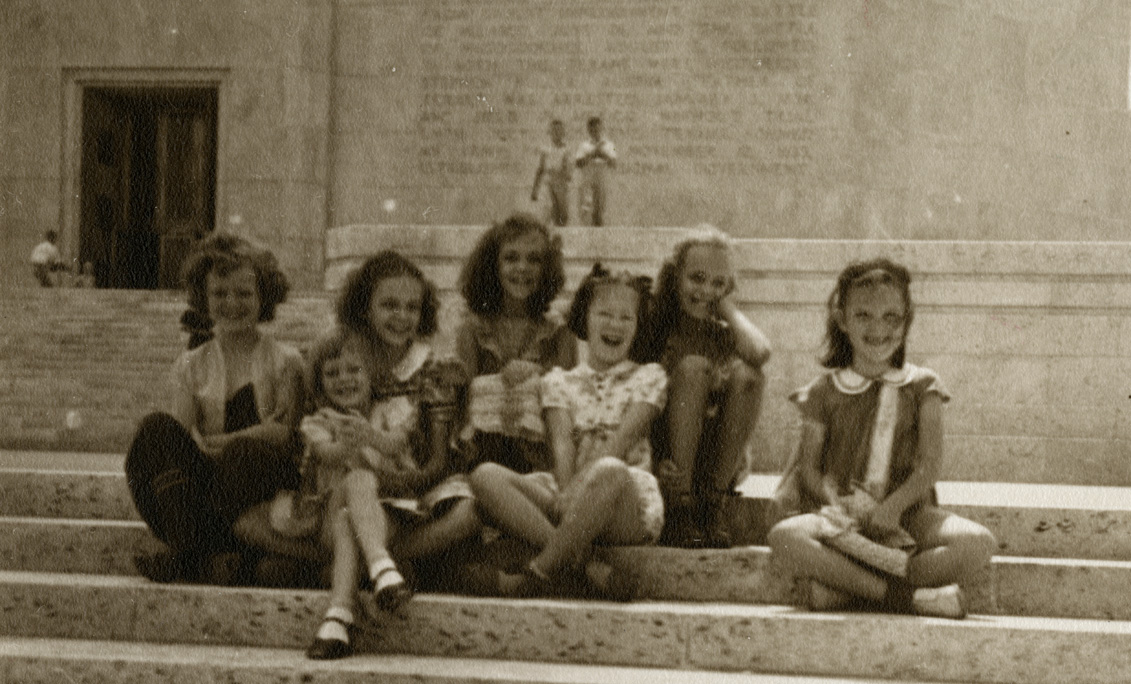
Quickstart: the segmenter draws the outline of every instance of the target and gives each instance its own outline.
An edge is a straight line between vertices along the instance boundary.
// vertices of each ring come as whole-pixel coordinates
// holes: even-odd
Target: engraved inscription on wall
[[[531,141],[545,140],[544,129],[551,115],[565,119],[574,145],[584,134],[584,119],[593,113],[603,116],[623,158],[622,172],[654,177],[669,175],[714,177],[772,174],[796,175],[810,169],[830,130],[832,85],[821,55],[830,41],[822,35],[821,4],[815,0],[704,0],[697,2],[645,0],[559,2],[432,0],[420,4],[419,51],[424,76],[417,84],[418,171],[434,176],[527,173]]]

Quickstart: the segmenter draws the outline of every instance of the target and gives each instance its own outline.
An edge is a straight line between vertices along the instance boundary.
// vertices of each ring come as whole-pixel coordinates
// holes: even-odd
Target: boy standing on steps
[[[568,149],[564,139],[565,129],[562,121],[554,118],[549,129],[551,144],[541,150],[539,164],[532,187],[531,202],[537,202],[541,180],[545,177],[547,190],[549,194],[549,205],[546,215],[547,225],[564,226],[568,223],[568,196],[572,173]]]
[[[602,120],[598,117],[591,117],[587,123],[589,139],[581,143],[575,156],[575,163],[581,171],[581,180],[578,188],[579,210],[582,216],[589,215],[591,226],[604,226],[604,212],[606,207],[607,189],[609,178],[609,170],[615,167],[617,157],[613,143],[604,137]]]

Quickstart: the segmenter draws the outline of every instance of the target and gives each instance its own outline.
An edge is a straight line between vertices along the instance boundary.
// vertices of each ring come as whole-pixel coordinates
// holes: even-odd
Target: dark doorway
[[[86,87],[83,92],[80,235],[79,259],[92,264],[98,288],[166,289],[177,288],[180,267],[193,242],[211,230],[215,219],[215,182],[217,90],[213,88],[118,88]]]

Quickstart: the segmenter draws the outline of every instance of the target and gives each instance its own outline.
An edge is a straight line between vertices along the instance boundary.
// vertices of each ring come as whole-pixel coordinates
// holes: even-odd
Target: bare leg
[[[391,554],[402,561],[408,561],[438,553],[477,533],[482,526],[476,511],[475,502],[470,499],[462,499],[452,505],[442,517],[430,520],[420,525],[405,529],[395,535],[390,546]]]
[[[540,554],[531,561],[531,566],[544,575],[550,575],[564,565],[589,558],[592,542],[599,538],[612,544],[626,544],[639,543],[644,537],[634,486],[626,464],[616,458],[602,458],[587,469],[575,486],[581,487],[576,493],[570,492],[568,498],[571,502],[563,515],[562,521]]]
[[[350,629],[354,622],[354,607],[358,584],[358,572],[359,552],[350,522],[348,510],[344,507],[344,492],[336,490],[328,504],[323,530],[323,542],[333,549],[330,601],[324,618],[306,655],[313,659],[333,659],[348,656],[352,651],[350,640]]]
[[[484,463],[475,469],[470,478],[471,486],[487,520],[497,525],[505,531],[528,541],[542,548],[548,543],[554,532],[554,525],[549,515],[556,494],[532,478],[525,476],[493,463]]]
[[[292,538],[282,535],[273,529],[270,523],[269,516],[271,502],[264,502],[248,509],[233,523],[232,530],[237,539],[253,547],[273,553],[317,563],[325,562],[326,557],[325,551],[315,538]]]
[[[936,587],[954,583],[961,583],[986,566],[997,547],[996,539],[990,531],[979,524],[933,506],[925,506],[913,516],[908,525],[908,531],[917,541],[921,550],[912,557],[908,567],[908,583],[915,587]]]
[[[702,356],[690,355],[680,360],[671,375],[669,386],[668,422],[670,448],[673,461],[678,470],[679,482],[667,482],[671,490],[667,494],[679,496],[690,494],[693,473],[702,433],[710,386],[709,380],[710,362]]]
[[[333,554],[330,599],[330,607],[337,607],[352,611],[354,605],[358,584],[358,575],[359,551],[349,519],[349,512],[343,508],[327,513],[329,529],[332,539]]]
[[[820,519],[815,515],[807,514],[790,517],[774,526],[768,534],[768,542],[777,558],[794,573],[856,596],[875,601],[884,599],[888,590],[888,582],[878,575],[858,565],[840,553],[827,547],[817,539],[816,534]]]
[[[723,407],[720,446],[708,486],[715,490],[730,490],[739,471],[745,464],[745,451],[749,437],[758,419],[765,381],[762,371],[740,360],[734,360],[726,391],[726,399]]]
[[[694,487],[700,497],[705,544],[717,548],[730,548],[732,541],[729,524],[724,509],[740,471],[746,467],[746,447],[759,413],[764,385],[764,377],[761,370],[735,358],[731,363],[718,429],[719,439],[718,449],[701,457],[698,472],[694,474]]]
[[[354,469],[349,472],[344,480],[349,516],[358,543],[366,561],[371,568],[378,563],[392,560],[387,547],[389,537],[388,522],[385,512],[377,496],[377,479],[373,472],[362,469]]]

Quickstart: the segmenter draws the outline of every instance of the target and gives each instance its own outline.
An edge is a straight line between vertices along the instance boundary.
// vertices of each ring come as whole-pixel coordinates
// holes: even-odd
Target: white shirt
[[[30,262],[37,265],[48,265],[56,263],[61,260],[61,254],[57,247],[52,243],[48,241],[44,241],[37,245],[31,253]]]

